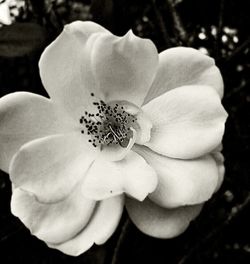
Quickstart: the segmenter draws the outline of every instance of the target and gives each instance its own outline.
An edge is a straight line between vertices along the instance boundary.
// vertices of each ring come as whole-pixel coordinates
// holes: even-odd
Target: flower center
[[[97,109],[96,113],[90,113],[86,111],[79,121],[83,128],[80,133],[84,134],[85,133],[90,136],[90,139],[88,140],[94,147],[114,144],[118,144],[125,149],[129,143],[130,139],[133,135],[131,128],[136,119],[133,115],[130,114],[125,111],[123,106],[116,103],[114,104],[106,104],[103,100],[93,102],[93,104]],[[90,96],[94,97],[93,92]]]

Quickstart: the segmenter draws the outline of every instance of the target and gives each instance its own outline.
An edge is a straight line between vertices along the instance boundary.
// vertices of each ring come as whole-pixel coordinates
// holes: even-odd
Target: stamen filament
[[[108,126],[111,131],[111,132],[121,146],[122,143],[120,137],[116,134],[111,125]]]

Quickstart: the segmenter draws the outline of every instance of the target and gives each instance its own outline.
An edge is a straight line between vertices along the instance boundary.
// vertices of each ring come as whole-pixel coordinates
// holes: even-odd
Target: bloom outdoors
[[[220,150],[227,115],[221,103],[223,92],[223,83],[221,75],[213,59],[191,48],[178,47],[166,50],[159,54],[151,40],[138,38],[130,30],[124,37],[117,37],[102,27],[92,22],[83,22],[77,21],[66,26],[63,31],[54,42],[45,49],[39,63],[41,79],[50,99],[27,92],[16,92],[0,98],[0,168],[9,173],[13,186],[11,210],[30,229],[31,233],[47,243],[51,247],[70,255],[78,255],[89,249],[94,243],[102,244],[113,234],[122,215],[124,204],[133,223],[144,233],[159,238],[170,238],[181,234],[199,213],[203,205],[221,185],[224,173],[223,157]]]

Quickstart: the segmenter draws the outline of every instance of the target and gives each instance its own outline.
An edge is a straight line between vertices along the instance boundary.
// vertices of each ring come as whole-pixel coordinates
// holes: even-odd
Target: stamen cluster
[[[124,109],[124,107],[118,104],[110,105],[105,103],[103,100],[93,102],[93,105],[97,107],[97,112],[94,114],[87,111],[81,117],[79,121],[84,127],[81,131],[82,135],[85,133],[91,137],[88,141],[95,147],[105,145],[118,144],[122,147],[126,147],[133,133],[130,128],[136,120],[134,116],[128,113]],[[90,96],[94,97],[93,92]]]

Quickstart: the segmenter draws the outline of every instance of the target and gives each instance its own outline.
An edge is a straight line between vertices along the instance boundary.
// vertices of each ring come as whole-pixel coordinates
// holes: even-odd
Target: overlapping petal
[[[98,152],[95,148],[91,148],[91,146],[84,137],[76,132],[75,133],[62,135],[56,135],[43,138],[32,141],[22,146],[12,160],[10,168],[10,177],[14,185],[34,194],[40,202],[54,202],[65,198],[83,178]]]
[[[217,164],[218,172],[218,181],[217,186],[215,191],[218,191],[222,184],[224,179],[225,170],[224,161],[224,157],[222,153],[220,152],[214,152],[216,153],[212,153],[212,155],[215,160]]]
[[[133,103],[141,105],[153,81],[158,65],[158,56],[157,51],[153,43],[149,40],[137,38],[131,31],[123,37],[119,37],[115,36],[100,26],[92,22],[82,22],[78,21],[66,26],[64,30],[54,42],[44,51],[39,62],[41,78],[46,89],[53,100],[57,102],[70,113],[74,118],[78,118],[83,111],[87,109],[93,111],[91,92],[99,99],[102,99],[107,102],[114,100],[126,100]]]
[[[186,85],[207,85],[213,87],[218,93],[222,98],[223,94],[223,81],[219,69],[215,65],[214,59],[203,54],[199,51],[192,48],[180,47],[174,47],[166,50],[159,54],[159,66],[156,77],[152,86],[144,102],[145,104],[151,100],[175,88]]]
[[[13,214],[20,218],[20,219],[31,232],[35,236],[50,243],[61,243],[75,236],[88,222],[93,213],[96,203],[83,197],[78,186],[67,198],[57,203],[47,204],[39,203],[34,196],[18,188],[14,189],[13,192],[11,202],[11,210]]]
[[[177,158],[189,159],[198,157],[210,152],[220,144],[223,136],[225,123],[227,116],[227,114],[222,105],[219,97],[216,91],[212,88],[208,86],[185,86],[174,89],[154,99],[144,106],[143,109],[153,123],[153,127],[151,130],[151,137],[149,142],[144,144],[159,153],[170,157]]]
[[[92,105],[92,100],[91,93],[93,92],[102,98],[102,94],[98,92],[90,66],[91,60],[91,54],[93,50],[96,39],[102,34],[111,34],[105,29],[96,23],[90,22],[86,22],[76,21],[66,26],[61,34],[57,38],[57,39],[48,46],[43,53],[39,62],[40,73],[42,81],[48,93],[52,99],[64,108],[76,119],[77,121],[86,109],[91,109]]]
[[[143,111],[140,111],[136,116],[136,121],[134,125],[135,128],[137,132],[136,139],[135,143],[142,145],[149,141],[151,136],[152,122],[145,114]]]
[[[74,130],[75,124],[62,112],[60,112],[50,100],[41,96],[24,92],[18,92],[16,93],[10,94],[0,98],[0,168],[8,172],[10,160],[18,149],[24,144],[34,139],[57,133],[63,133],[69,131]]]
[[[211,155],[204,156],[193,160],[172,159],[158,154],[145,147],[136,146],[135,151],[144,157],[147,162],[155,169],[158,177],[158,184],[156,190],[148,196],[149,198],[158,205],[169,208],[201,203],[209,199],[215,191],[217,187],[219,178],[217,164]]]
[[[121,194],[121,196],[116,196],[99,202],[91,219],[86,227],[74,237],[72,239],[60,244],[48,244],[50,247],[55,248],[63,252],[68,255],[77,256],[89,249],[94,243],[98,245],[105,243],[111,236],[115,230],[120,220],[123,210],[124,202],[124,198]]]
[[[139,200],[143,200],[150,193],[156,188],[157,183],[157,179],[155,171],[151,168],[141,156],[131,151],[127,155],[124,159],[116,162],[111,162],[101,159],[95,161],[88,172],[83,184],[83,192],[86,197],[93,199],[100,200],[104,199],[108,197],[118,195],[124,192],[125,193]]]
[[[103,35],[98,38],[95,43],[92,54],[91,65],[95,80],[104,94],[105,98],[107,102],[115,100],[125,100],[139,106],[143,103],[145,97],[152,83],[156,73],[158,65],[158,55],[155,45],[148,39],[142,39],[137,37],[130,31],[123,37],[117,37],[110,34]]]
[[[158,238],[171,238],[179,235],[186,230],[192,220],[197,217],[200,212],[202,208],[202,205],[196,205],[176,208],[174,209],[169,209],[163,208],[157,205],[148,199],[144,200],[143,202],[139,202],[130,198],[126,198],[126,207],[129,215],[134,224],[144,233],[151,236]]]

